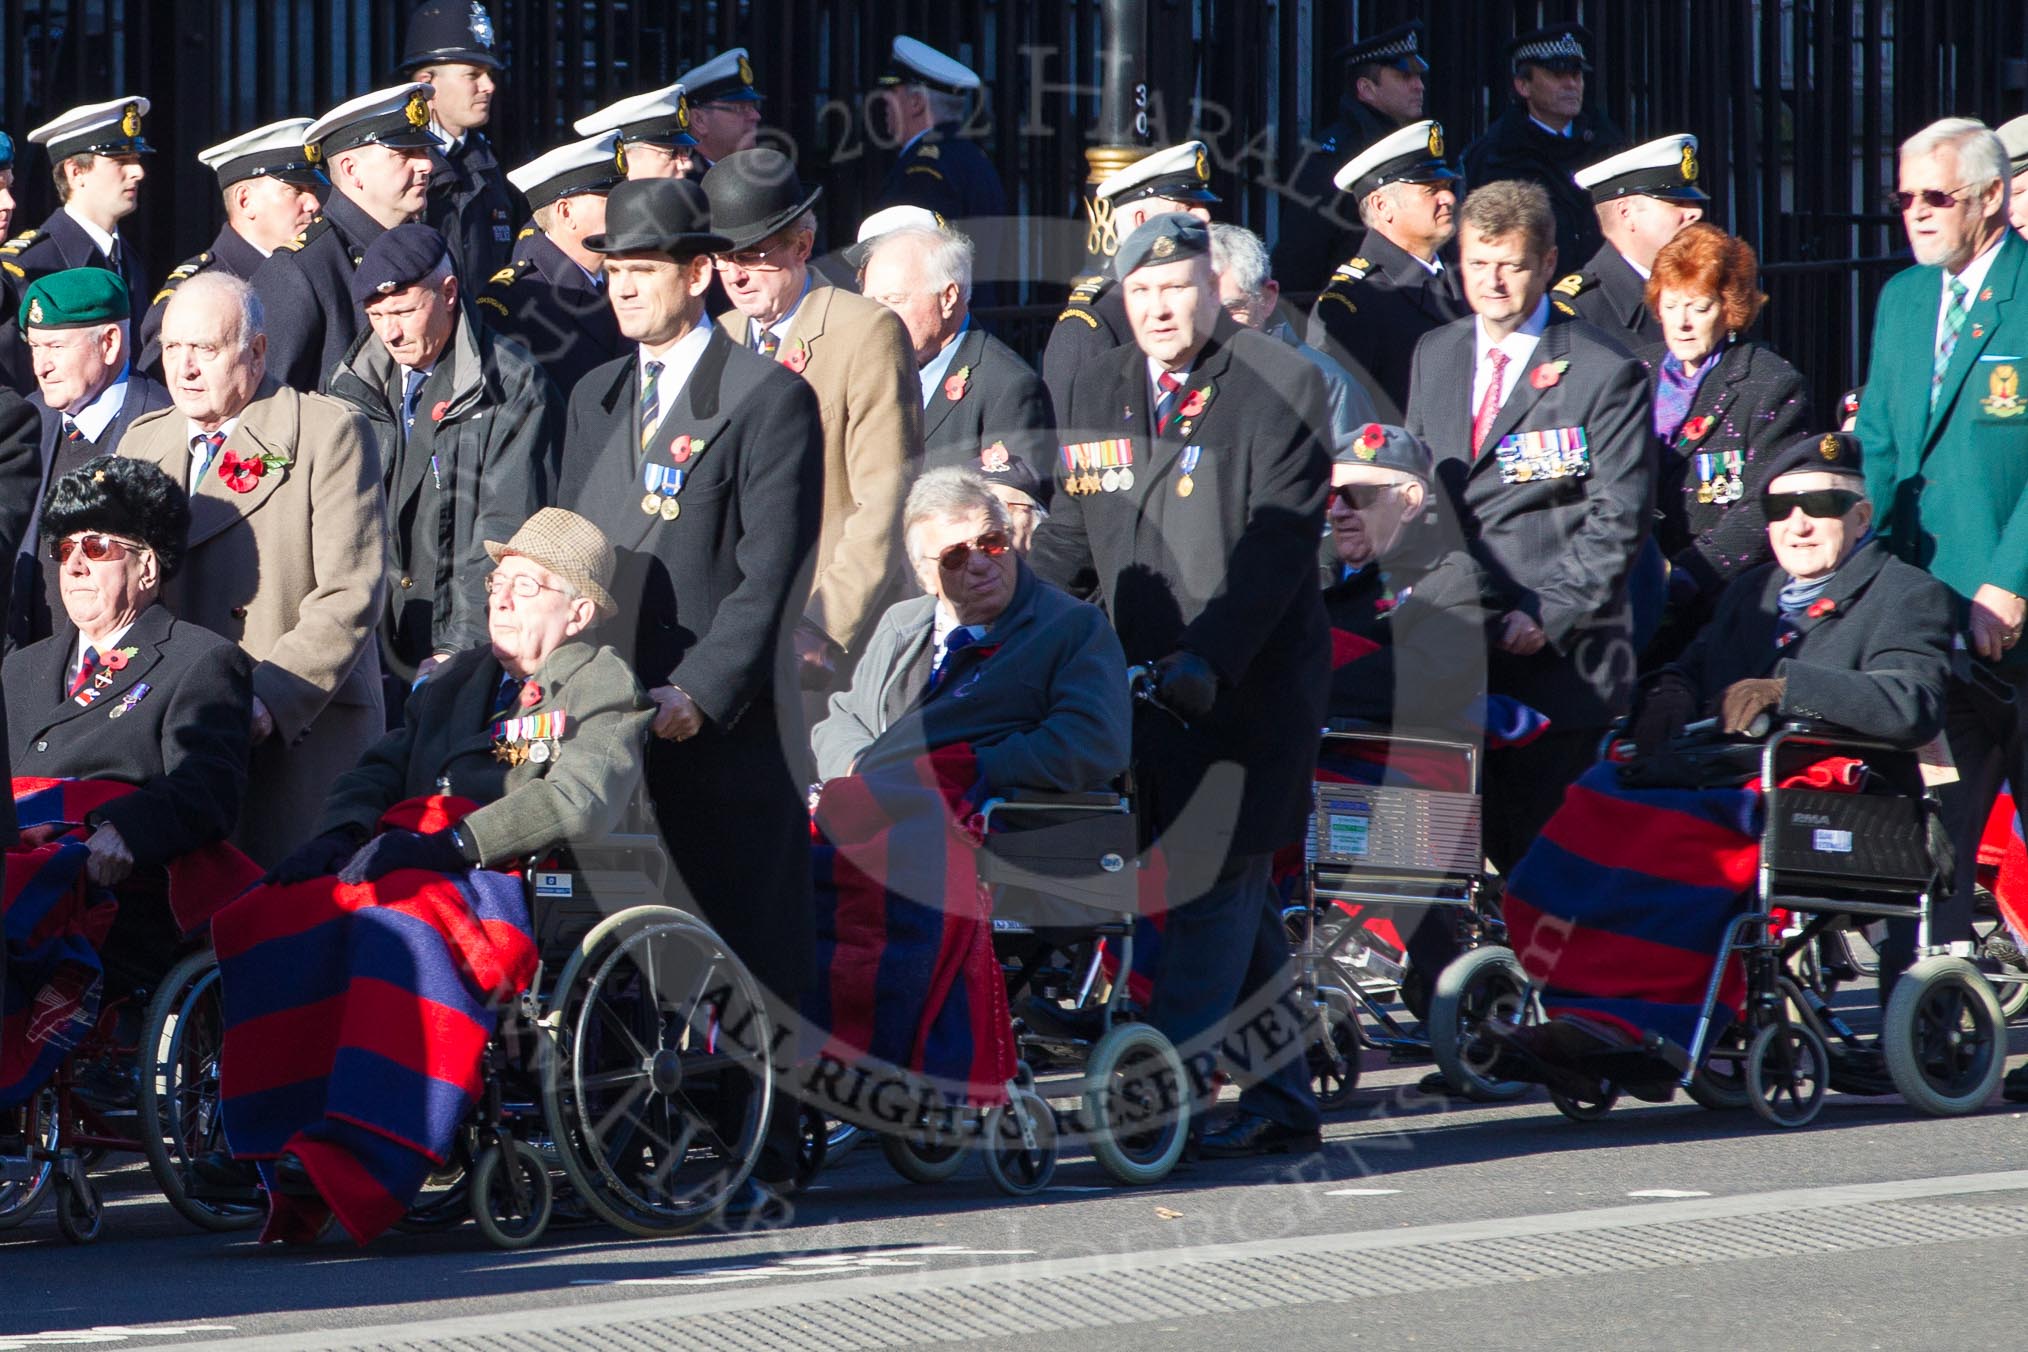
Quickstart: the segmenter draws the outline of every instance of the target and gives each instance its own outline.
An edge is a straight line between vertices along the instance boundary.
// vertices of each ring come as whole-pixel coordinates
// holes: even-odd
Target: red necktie
[[[97,654],[94,648],[88,646],[84,651],[78,672],[68,688],[67,697],[74,697],[89,686],[97,670]]]
[[[1165,434],[1168,425],[1180,403],[1183,382],[1172,373],[1164,372],[1159,375],[1157,383],[1162,392],[1156,408],[1156,428],[1158,435]]]
[[[1487,356],[1492,366],[1492,375],[1473,420],[1472,429],[1472,452],[1475,457],[1482,451],[1484,440],[1497,417],[1501,406],[1501,393],[1505,367],[1509,359],[1503,351],[1495,347]]]

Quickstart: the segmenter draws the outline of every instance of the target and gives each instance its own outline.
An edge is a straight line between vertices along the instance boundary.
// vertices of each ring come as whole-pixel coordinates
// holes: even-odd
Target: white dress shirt
[[[778,341],[778,349],[788,347],[788,336],[794,320],[814,285],[814,276],[808,276],[803,289],[795,304],[776,321],[768,325],[761,325],[756,322],[749,325],[748,347],[753,350],[762,332],[774,333]]]
[[[1166,373],[1185,386],[1185,398],[1187,398],[1187,388],[1190,378],[1189,368],[1169,372],[1155,359],[1151,357],[1146,359],[1146,364],[1151,395],[1151,426],[1153,421],[1152,410],[1159,405],[1165,393],[1161,383],[1161,377]]]
[[[662,364],[657,391],[657,406],[654,412],[654,423],[658,425],[684,387],[708,344],[713,327],[710,317],[701,313],[696,326],[675,342],[662,350],[652,352],[644,346],[639,349],[638,360],[641,364],[639,376],[644,388],[647,377],[645,366],[650,359]]]
[[[81,631],[78,636],[66,682],[66,691],[73,682],[82,668],[85,650],[89,647],[102,659],[108,653],[117,649],[125,635],[131,629],[131,621],[94,643],[88,642]]]
[[[128,372],[124,369],[119,377],[90,403],[75,414],[65,415],[88,440],[97,441],[118,414],[123,404],[128,382]]]
[[[919,377],[923,407],[927,409],[935,392],[940,386],[955,357],[956,350],[970,324],[969,315],[963,326],[930,361],[920,368]]]
[[[81,228],[104,255],[118,267],[120,261],[118,254],[121,247],[121,242],[117,232],[108,233],[81,215],[73,211],[66,205],[62,210]]]
[[[197,448],[199,441],[208,435],[198,424],[186,418],[186,445],[190,450],[192,471],[189,490],[194,493],[200,484],[196,468],[200,462],[200,455]],[[229,441],[240,419],[236,416],[223,422],[217,430],[223,433]],[[220,442],[220,453],[211,456],[205,463],[207,472],[216,467],[215,461],[222,455],[224,442]]]
[[[1497,343],[1492,342],[1481,318],[1475,324],[1474,371],[1470,410],[1475,414],[1482,404],[1493,372],[1488,354],[1496,347],[1509,358],[1503,372],[1499,406],[1505,408],[1547,325],[1550,309],[1546,294],[1529,318],[1519,327]]]

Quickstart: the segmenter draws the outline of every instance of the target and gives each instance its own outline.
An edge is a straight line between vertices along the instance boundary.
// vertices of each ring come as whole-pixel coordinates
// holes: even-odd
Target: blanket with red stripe
[[[313,1239],[331,1214],[361,1245],[398,1221],[432,1169],[441,1165],[482,1088],[482,1057],[502,1004],[528,988],[538,962],[521,882],[511,875],[475,869],[459,876],[403,868],[369,883],[347,885],[331,877],[257,888],[220,912],[212,926],[221,971],[225,1029],[220,1065],[223,1125],[234,1156],[261,1161],[265,1173],[285,1151],[301,1159],[322,1201],[273,1194],[265,1239]],[[476,806],[467,800],[433,797],[400,803],[382,818],[382,829],[442,830]]]
[[[103,970],[98,953],[118,911],[116,893],[88,882],[85,817],[96,808],[134,790],[121,782],[15,778],[11,786],[23,838],[7,853],[0,933],[4,933],[5,978],[0,990],[0,1109],[22,1102],[48,1082],[65,1056],[88,1034],[97,1021],[103,997]],[[259,878],[259,867],[222,842],[170,863],[168,901],[180,929],[187,934],[201,927],[218,908]]]
[[[1601,764],[1580,777],[1506,884],[1503,907],[1511,945],[1529,977],[1541,986],[1548,1014],[1581,1013],[1614,1025],[1637,1038],[1651,1031],[1687,1048],[1728,926],[1747,904],[1756,879],[1765,803],[1756,783],[1734,788],[1626,788],[1613,765]],[[1864,769],[1855,761],[1832,757],[1784,782],[1840,792],[1856,788]],[[1729,958],[1718,989],[1719,1023],[1737,1018],[1746,988],[1741,964]]]
[[[1004,982],[991,942],[990,897],[978,878],[978,796],[982,788],[972,749],[962,744],[935,751],[899,766],[826,781],[813,818],[813,864],[816,900],[818,981],[802,1002],[804,1015],[828,1040],[823,1053],[851,1063],[870,1059],[920,1076],[976,1105],[999,1104],[1017,1065]]]
[[[1985,827],[1977,855],[1979,880],[1993,894],[2002,920],[2017,945],[2028,943],[2028,843],[2024,843],[2016,800],[2009,784],[1997,794]]]

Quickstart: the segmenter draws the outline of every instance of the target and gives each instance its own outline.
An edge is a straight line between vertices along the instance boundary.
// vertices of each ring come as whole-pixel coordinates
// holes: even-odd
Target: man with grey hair
[[[872,242],[862,273],[861,294],[892,309],[907,329],[918,368],[924,419],[925,465],[973,467],[1004,479],[1017,459],[1034,470],[1037,482],[1047,482],[1054,451],[1053,415],[1047,390],[1031,367],[1009,347],[970,321],[973,250],[970,239],[955,229],[911,226],[884,233]]]
[[[367,425],[343,403],[282,386],[268,374],[263,307],[248,283],[214,269],[185,281],[165,309],[161,334],[165,379],[175,406],[138,419],[122,444],[122,455],[154,463],[191,496],[192,520],[186,562],[163,596],[178,616],[238,642],[255,663],[250,780],[234,842],[257,861],[271,866],[309,834],[330,785],[385,728],[374,629],[382,608],[387,527],[378,460]]]
[[[1998,136],[1976,120],[1948,117],[1921,130],[1902,145],[1893,203],[1900,211],[1917,263],[1888,281],[1877,302],[1865,393],[1857,423],[1877,532],[1895,555],[1930,572],[1954,591],[1964,648],[1946,694],[1946,740],[1962,777],[1943,791],[1944,814],[1957,850],[1956,888],[1934,913],[1931,935],[1935,944],[1970,939],[1975,853],[1999,783],[2028,784],[2028,724],[2023,724],[2022,691],[2028,687],[2028,649],[2019,645],[2028,611],[2028,464],[2021,454],[2028,420],[2019,377],[2028,331],[2028,244],[2008,226],[2011,169]],[[1897,932],[1883,955],[1883,987],[1913,959],[1913,934]],[[2010,1084],[2010,1093],[2028,1093],[2028,1083]]]
[[[925,594],[893,605],[882,618],[848,689],[835,693],[813,736],[818,772],[825,779],[908,761],[944,746],[970,744],[987,789],[1071,792],[1104,789],[1128,766],[1131,721],[1123,650],[1101,610],[1039,581],[1012,547],[1004,506],[984,477],[969,468],[943,467],[927,471],[914,485],[904,506],[904,538],[912,573]]]
[[[2017,233],[2028,239],[2028,113],[2000,125],[1996,132],[2009,159],[2009,171],[2012,176],[2010,192],[2010,223]]]
[[[1211,262],[1218,278],[1220,304],[1238,325],[1265,333],[1289,345],[1317,367],[1325,383],[1328,440],[1333,453],[1349,446],[1358,428],[1377,420],[1374,399],[1338,363],[1301,339],[1290,324],[1277,313],[1281,286],[1271,275],[1269,252],[1261,238],[1242,226],[1215,222],[1211,227]]]
[[[460,303],[461,290],[445,237],[428,225],[409,222],[386,232],[370,244],[352,280],[352,296],[362,304],[368,324],[330,380],[330,394],[357,410],[374,429],[390,511],[388,609],[381,622],[381,649],[389,723],[398,727],[407,692],[452,655],[480,643],[486,632],[486,539],[503,539],[549,500],[554,491],[564,412],[563,400],[546,374],[519,341],[493,333]]]

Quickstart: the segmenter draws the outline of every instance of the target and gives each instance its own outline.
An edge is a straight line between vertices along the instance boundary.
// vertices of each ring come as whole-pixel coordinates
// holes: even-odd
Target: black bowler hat
[[[728,251],[749,248],[789,225],[811,208],[821,194],[821,188],[808,189],[798,180],[793,162],[780,152],[767,148],[755,148],[736,152],[713,165],[704,176],[703,187],[709,202],[712,227],[729,238]]]
[[[386,230],[369,244],[352,276],[350,292],[353,302],[363,305],[413,285],[431,274],[447,257],[448,247],[443,236],[432,227],[415,221]]]
[[[505,69],[499,54],[494,24],[485,6],[477,0],[428,0],[412,12],[408,23],[400,72],[407,73],[439,63],[465,63],[497,70]]]
[[[1808,433],[1787,443],[1775,452],[1763,482],[1770,483],[1786,474],[1815,471],[1864,478],[1862,447],[1859,439],[1849,432]]]
[[[723,235],[713,232],[711,207],[701,186],[688,180],[657,178],[620,182],[607,194],[606,231],[583,241],[588,250],[602,254],[657,252],[680,258],[725,251],[735,246]]]

